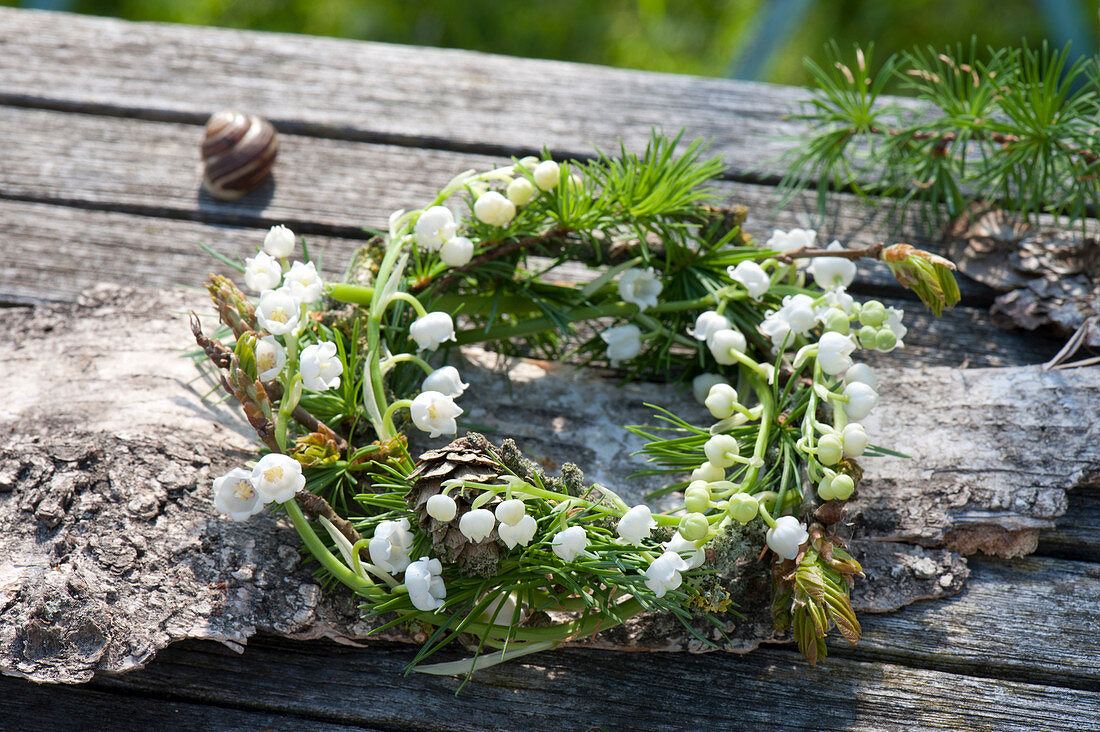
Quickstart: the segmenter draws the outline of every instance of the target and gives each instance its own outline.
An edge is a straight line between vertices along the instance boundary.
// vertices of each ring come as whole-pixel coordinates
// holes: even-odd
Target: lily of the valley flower
[[[531,181],[524,177],[519,177],[514,179],[508,184],[505,194],[508,199],[516,206],[523,206],[527,204],[534,198],[537,193],[536,186]]]
[[[631,268],[621,274],[618,284],[618,291],[621,298],[626,302],[637,305],[641,311],[657,306],[657,297],[663,288],[663,284],[652,269]]]
[[[300,358],[300,373],[302,377],[302,383],[305,388],[313,391],[320,392],[339,387],[343,366],[337,355],[337,347],[335,343],[328,341],[307,346],[303,349]]]
[[[474,214],[477,219],[491,226],[504,227],[508,225],[516,215],[516,205],[497,191],[488,191],[478,196],[474,204]]]
[[[805,229],[796,228],[786,232],[776,229],[765,244],[766,248],[785,253],[813,247],[816,237],[816,231]]]
[[[456,417],[462,414],[463,410],[455,404],[452,398],[441,393],[433,391],[424,391],[413,399],[410,409],[411,418],[417,428],[428,433],[432,439],[443,434],[452,435],[457,432]]]
[[[616,367],[623,361],[629,360],[637,356],[642,351],[641,330],[635,324],[626,324],[606,329],[600,334],[600,338],[607,344],[607,356],[612,367]]]
[[[459,372],[456,367],[447,365],[435,370],[424,379],[421,386],[422,391],[435,391],[450,397],[455,398],[462,395],[469,385],[462,382]]]
[[[843,445],[843,454],[847,457],[858,457],[862,455],[868,446],[869,440],[867,433],[861,424],[853,422],[845,426],[841,433],[841,437]]]
[[[289,290],[291,295],[303,303],[312,303],[319,299],[322,295],[324,283],[319,275],[313,262],[304,263],[295,261],[284,277],[284,284]]]
[[[265,503],[272,502],[283,503],[293,498],[295,494],[305,486],[305,479],[299,462],[293,458],[282,454],[272,453],[262,457],[253,468],[251,478],[254,486]]]
[[[439,345],[448,340],[456,340],[453,320],[450,315],[444,312],[438,311],[428,313],[414,321],[410,326],[410,336],[417,344],[420,350],[436,351]]]
[[[447,495],[441,493],[431,496],[426,503],[426,510],[429,515],[438,521],[445,523],[451,521],[455,516],[457,512],[457,503],[453,498]]]
[[[639,504],[628,510],[618,522],[617,527],[617,533],[626,541],[636,546],[641,546],[644,539],[648,538],[656,523],[652,516],[651,510],[647,505]]]
[[[537,529],[537,524],[535,520],[532,516],[525,514],[518,522],[512,525],[502,523],[497,529],[499,537],[510,550],[518,544],[523,546],[527,546],[533,538]]]
[[[410,530],[410,524],[407,518],[403,518],[398,521],[385,520],[378,524],[372,538],[368,544],[368,550],[372,563],[384,571],[392,573],[398,573],[406,570],[410,562],[409,553],[413,545],[414,537]]]
[[[843,395],[848,397],[849,401],[844,406],[844,410],[848,419],[855,421],[864,419],[876,405],[878,400],[878,394],[873,388],[862,382],[855,381],[846,385],[843,391]]]
[[[526,514],[523,501],[516,499],[508,499],[498,504],[494,512],[497,519],[503,524],[513,526],[520,522]]]
[[[444,242],[440,249],[440,257],[443,262],[449,266],[454,267],[462,267],[469,263],[473,257],[474,247],[473,241],[466,237],[454,237]]]
[[[581,526],[573,526],[556,533],[551,542],[552,551],[561,559],[566,562],[573,561],[578,556],[582,555],[594,558],[596,555],[586,550],[588,542],[585,529]]]
[[[299,322],[299,302],[285,289],[281,288],[277,290],[267,290],[262,293],[256,311],[256,316],[258,324],[272,335],[285,335],[295,330]]]
[[[479,543],[486,540],[496,526],[496,519],[492,511],[482,508],[469,510],[460,517],[459,528],[460,532],[472,542]]]
[[[708,462],[720,468],[728,468],[733,466],[736,461],[735,458],[740,455],[740,447],[738,441],[732,435],[720,434],[711,437],[704,444],[704,450]]]
[[[260,494],[256,491],[249,471],[239,468],[235,468],[213,481],[214,499],[215,507],[221,512],[229,515],[233,521],[242,521],[263,510],[264,502]]]
[[[823,334],[818,343],[817,361],[824,373],[831,375],[839,375],[849,369],[853,365],[851,354],[855,349],[856,345],[850,337],[837,332],[830,331]]]
[[[819,257],[814,259],[808,270],[813,276],[816,283],[822,290],[830,290],[837,287],[848,287],[854,279],[857,272],[857,265],[852,261],[842,257]],[[843,250],[842,246],[838,241],[834,241],[828,245],[827,250]]]
[[[861,363],[852,365],[844,374],[843,381],[845,385],[858,381],[868,385],[873,389],[877,389],[878,384],[878,380],[872,368],[866,364]]]
[[[645,573],[646,578],[645,582],[648,588],[659,598],[664,596],[668,591],[677,589],[682,584],[682,577],[681,573],[689,568],[688,564],[676,551],[665,551],[662,555],[654,560],[647,569]]]
[[[754,261],[748,260],[739,263],[736,267],[731,266],[727,268],[727,274],[733,280],[740,283],[746,290],[752,299],[758,300],[770,289],[770,278],[759,264]]]
[[[268,381],[277,377],[285,365],[286,361],[286,352],[284,347],[275,340],[274,336],[265,336],[257,341],[255,347],[255,362],[260,380]]]
[[[410,600],[417,609],[426,612],[431,612],[439,609],[443,606],[446,595],[446,588],[441,576],[442,568],[441,562],[437,558],[430,559],[425,556],[410,564],[405,571],[404,583],[409,595]]]
[[[453,214],[449,209],[443,206],[432,206],[422,212],[414,226],[414,236],[418,247],[431,251],[437,251],[447,241],[455,236],[457,227]]]
[[[700,341],[708,341],[711,335],[718,331],[732,328],[730,321],[723,315],[721,315],[714,311],[705,311],[697,316],[694,328],[688,330],[689,335]]]
[[[684,558],[687,564],[687,569],[694,569],[702,566],[706,559],[706,552],[702,547],[698,547],[695,543],[683,538],[679,533],[675,533],[672,538],[665,545],[665,551],[674,552]]]
[[[551,160],[546,160],[541,162],[534,168],[533,175],[535,184],[541,191],[548,191],[554,188],[559,184],[560,178],[560,169],[559,164]]]
[[[692,392],[695,399],[699,404],[704,404],[707,397],[712,387],[717,384],[726,383],[726,378],[718,374],[710,373],[704,373],[694,377],[692,384]]]
[[[246,286],[256,292],[261,292],[278,287],[282,279],[282,271],[279,263],[275,258],[261,250],[253,257],[246,259],[246,265],[244,275]]]
[[[738,403],[738,395],[736,389],[724,382],[719,382],[711,387],[704,403],[708,410],[715,419],[725,419],[732,416]]]
[[[709,483],[725,480],[725,473],[723,469],[712,463],[708,460],[703,462],[700,466],[692,471],[691,476],[691,481],[701,481]]]
[[[776,519],[776,527],[768,530],[766,534],[766,543],[771,549],[784,559],[793,559],[797,557],[800,546],[807,540],[809,536],[804,524],[800,523],[795,516],[783,516]]]
[[[273,257],[280,258],[288,257],[292,253],[295,242],[295,236],[292,230],[282,225],[278,225],[270,228],[265,237],[263,244],[263,248],[265,252]]]
[[[707,341],[707,345],[716,362],[722,365],[729,365],[737,362],[736,354],[743,354],[747,347],[747,341],[744,335],[736,329],[729,328],[712,332]]]

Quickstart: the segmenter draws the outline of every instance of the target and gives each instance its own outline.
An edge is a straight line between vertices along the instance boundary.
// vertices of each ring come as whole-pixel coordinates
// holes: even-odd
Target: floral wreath
[[[697,636],[690,620],[704,614],[721,631],[739,619],[721,572],[747,537],[764,537],[773,577],[772,610],[777,631],[790,631],[811,664],[826,653],[825,634],[832,626],[853,643],[861,633],[848,596],[860,566],[831,531],[863,475],[857,458],[895,453],[872,444],[861,422],[877,404],[877,380],[869,366],[852,361],[857,350],[888,352],[904,345],[903,311],[848,294],[860,257],[880,259],[937,314],[960,299],[950,262],[907,245],[815,248],[814,230],[777,231],[760,247],[741,231],[745,209],[717,207],[713,182],[724,168],[697,140],[677,155],[678,141],[655,136],[643,153],[558,163],[546,153],[484,172],[458,174],[424,209],[394,212],[387,230],[356,255],[345,283],[323,283],[303,238],[302,261],[289,262],[298,240],[287,227],[273,226],[254,257],[234,263],[256,298],[249,298],[228,278],[212,275],[207,285],[223,324],[209,337],[193,315],[192,330],[226,391],[238,398],[266,453],[212,482],[216,508],[238,522],[264,511],[287,515],[325,578],[341,583],[361,598],[363,613],[428,638],[411,665],[434,674],[471,671],[607,629],[645,611],[671,613]],[[667,514],[624,502],[609,486],[588,484],[570,463],[553,477],[525,458],[511,439],[496,447],[474,433],[412,459],[406,436],[413,429],[434,438],[456,435],[467,385],[446,357],[458,345],[488,342],[497,351],[607,365],[630,379],[659,373],[687,385],[713,418],[701,426],[657,407],[657,427],[629,427],[645,439],[644,456],[683,496],[683,507]],[[456,639],[475,652],[470,661],[417,666],[425,657]],[[563,284],[557,274],[570,267],[589,273],[580,284]]]

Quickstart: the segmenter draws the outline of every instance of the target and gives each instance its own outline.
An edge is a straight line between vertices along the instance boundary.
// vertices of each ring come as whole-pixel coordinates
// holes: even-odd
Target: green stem
[[[428,314],[426,309],[420,301],[412,295],[406,292],[399,291],[392,294],[387,302],[383,304],[383,310],[389,306],[391,302],[399,300],[403,301],[413,306],[417,313],[418,317],[423,317]]]
[[[338,301],[368,307],[372,304],[375,288],[361,286],[348,284],[333,284],[328,286],[327,291],[328,296]]]
[[[381,598],[378,587],[356,574],[332,554],[314,531],[295,500],[293,499],[280,504],[286,511],[303,542],[317,561],[339,581],[354,591],[377,600]]]
[[[381,369],[383,374],[388,373],[395,364],[403,362],[411,362],[418,366],[428,375],[432,374],[435,370],[427,361],[413,354],[407,353],[404,353],[386,358],[381,362]]]
[[[740,492],[748,493],[755,482],[768,447],[771,427],[775,417],[775,405],[772,392],[766,382],[750,374],[749,380],[760,402],[762,410],[754,453],[755,463],[749,466],[740,485]]]

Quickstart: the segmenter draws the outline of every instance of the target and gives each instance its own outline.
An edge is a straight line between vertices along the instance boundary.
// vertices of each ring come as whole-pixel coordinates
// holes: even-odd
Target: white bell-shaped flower
[[[740,446],[737,440],[732,435],[720,434],[711,437],[704,444],[704,451],[708,462],[717,467],[725,469],[733,466],[740,453]]]
[[[410,409],[412,421],[417,428],[428,433],[432,439],[443,434],[452,435],[457,432],[457,424],[455,418],[463,413],[462,409],[456,405],[452,398],[441,393],[432,391],[424,391],[413,399]]]
[[[695,542],[689,541],[677,532],[673,536],[665,545],[665,550],[676,553],[686,560],[687,565],[687,569],[694,569],[702,566],[706,559],[706,551],[701,547],[696,546]]]
[[[492,511],[482,508],[469,510],[462,515],[459,521],[459,529],[461,533],[474,543],[480,543],[488,537],[496,526],[496,519]]]
[[[271,453],[262,457],[252,469],[251,477],[253,484],[265,503],[272,502],[283,503],[293,498],[295,494],[305,486],[305,480],[300,463],[292,457],[276,453]]]
[[[868,416],[878,401],[878,393],[868,385],[861,382],[853,382],[844,387],[843,395],[848,397],[849,401],[844,406],[844,410],[848,419],[855,421],[861,420]]]
[[[273,335],[285,335],[295,330],[299,323],[299,301],[283,288],[276,290],[267,290],[262,293],[256,310],[257,321],[261,328]]]
[[[766,248],[785,253],[803,249],[813,248],[816,238],[816,231],[807,229],[796,228],[786,232],[776,229],[765,244]]]
[[[446,597],[446,588],[441,576],[442,565],[439,559],[422,557],[415,562],[411,563],[405,571],[404,583],[409,595],[410,600],[417,609],[426,612],[432,612],[441,608]]]
[[[643,504],[639,504],[628,510],[618,522],[617,527],[617,534],[632,545],[641,546],[644,539],[648,538],[652,530],[657,524],[649,507]]]
[[[599,336],[607,345],[606,353],[612,367],[618,366],[621,362],[629,360],[637,356],[642,351],[641,330],[635,324],[626,324],[605,329]]]
[[[505,194],[508,199],[517,207],[526,205],[534,198],[537,193],[537,189],[533,183],[525,177],[519,177],[514,179],[508,184]]]
[[[273,257],[261,250],[253,257],[246,259],[246,265],[244,275],[246,286],[257,293],[277,288],[282,280],[282,271],[280,263]]]
[[[856,304],[854,298],[846,292],[845,286],[839,286],[825,293],[824,298],[824,304],[821,309],[835,308],[840,310],[850,317],[856,314]]]
[[[708,341],[710,337],[713,333],[721,330],[730,329],[732,326],[728,318],[713,311],[705,311],[697,316],[694,328],[689,328],[688,333],[697,340],[702,341]]]
[[[560,178],[560,166],[555,162],[551,160],[546,160],[539,163],[533,170],[533,176],[535,184],[541,191],[548,191],[554,188],[559,184]]]
[[[263,244],[263,248],[265,252],[273,257],[280,258],[286,258],[292,253],[295,242],[295,235],[293,231],[287,227],[282,225],[277,225],[270,228],[265,237]]]
[[[691,481],[701,481],[709,483],[725,480],[725,473],[723,469],[712,463],[708,460],[703,462],[700,467],[693,470],[691,474]]]
[[[524,516],[514,525],[502,524],[498,526],[498,536],[510,550],[517,545],[527,546],[533,538],[537,529],[537,524],[535,518],[525,513]]]
[[[889,348],[885,349],[878,349],[887,352],[903,346],[903,339],[907,335],[908,329],[902,322],[904,311],[894,307],[890,307],[886,309],[887,315],[884,326],[892,331],[897,340],[896,344]]]
[[[845,372],[853,365],[851,354],[856,349],[856,344],[850,337],[837,332],[830,331],[823,334],[818,343],[817,361],[824,373],[835,376]]]
[[[426,501],[426,510],[429,515],[436,520],[445,523],[451,521],[457,513],[457,503],[451,496],[440,493],[432,496]]]
[[[622,273],[618,283],[618,290],[620,297],[623,301],[637,305],[641,311],[657,306],[657,298],[663,288],[663,284],[651,268],[632,268]]]
[[[765,316],[764,320],[758,326],[758,330],[772,341],[773,348],[778,350],[780,348],[791,345],[791,328],[786,316],[780,311],[769,311]]]
[[[477,219],[491,226],[504,227],[508,225],[516,215],[516,205],[497,191],[488,191],[478,196],[474,204],[474,214]]]
[[[578,556],[582,555],[595,558],[595,555],[587,550],[588,541],[585,529],[581,526],[574,525],[559,532],[553,537],[551,544],[552,551],[561,559],[567,562],[572,561]]]
[[[730,278],[743,286],[753,300],[759,300],[770,288],[770,278],[760,265],[754,261],[747,260],[739,263],[736,267],[731,266],[727,268],[727,273]]]
[[[692,385],[692,390],[693,396],[699,404],[705,404],[705,401],[712,387],[717,384],[726,383],[726,378],[718,374],[710,373],[702,373],[693,378]]]
[[[814,299],[808,295],[802,294],[784,297],[781,313],[786,319],[791,330],[800,335],[805,335],[815,326],[817,321],[814,303]]]
[[[665,551],[650,564],[645,573],[647,587],[659,598],[664,596],[668,591],[677,589],[682,583],[681,572],[688,570],[688,564],[676,551]]]
[[[847,457],[858,457],[862,455],[868,446],[869,440],[868,436],[864,428],[861,424],[852,422],[845,426],[841,433],[841,437],[843,446],[843,454]]]
[[[454,237],[444,242],[440,249],[440,257],[443,262],[449,266],[454,267],[462,267],[469,263],[473,257],[474,247],[473,241],[466,237]]]
[[[261,511],[264,506],[264,501],[253,485],[250,471],[236,467],[213,481],[214,503],[217,510],[228,515],[235,521],[243,521]]]
[[[796,559],[800,547],[809,537],[804,524],[800,523],[795,516],[783,516],[776,519],[776,527],[768,530],[766,534],[766,543],[772,550],[785,559]]]
[[[494,512],[497,519],[503,524],[513,526],[521,520],[526,513],[523,501],[518,499],[508,499],[498,504]]]
[[[455,236],[457,227],[453,214],[449,209],[443,206],[433,206],[424,210],[417,219],[413,229],[414,237],[418,247],[431,251],[438,251],[444,243]]]
[[[335,343],[326,341],[318,344],[311,344],[302,350],[300,358],[300,370],[303,386],[312,391],[320,392],[339,387],[343,370],[343,365],[337,354],[337,347]]]
[[[275,340],[274,336],[266,336],[257,340],[254,351],[256,366],[260,380],[268,381],[277,377],[285,365],[287,359],[285,348]]]
[[[422,391],[435,391],[450,397],[455,398],[462,395],[470,384],[462,382],[459,372],[456,367],[448,365],[435,370],[424,379],[421,385]]]
[[[732,416],[738,403],[738,395],[736,389],[724,382],[720,382],[712,386],[704,402],[708,410],[715,419],[725,419]]]
[[[850,367],[843,375],[843,381],[845,385],[858,381],[866,384],[873,389],[877,389],[878,384],[878,380],[872,368],[866,364],[858,363]]]
[[[713,332],[707,339],[707,345],[716,362],[723,365],[729,365],[739,362],[733,354],[743,354],[747,347],[747,341],[744,335],[738,330],[730,328]]]
[[[838,287],[846,287],[851,284],[857,274],[857,266],[853,261],[840,257],[819,257],[814,259],[808,270],[813,276],[816,283],[822,290],[828,290]],[[843,250],[842,246],[838,241],[834,241],[828,245],[827,250]]]
[[[284,286],[288,288],[291,294],[302,303],[313,303],[321,297],[324,285],[323,281],[317,272],[314,262],[305,263],[297,261],[292,264],[290,270],[284,275]]]
[[[412,548],[414,537],[410,530],[410,524],[407,518],[403,518],[398,521],[385,520],[379,523],[368,545],[368,552],[372,563],[384,571],[391,573],[398,573],[404,571],[409,566],[410,558],[409,554]]]
[[[436,351],[439,345],[448,340],[452,341],[456,340],[453,320],[450,315],[444,312],[438,311],[429,313],[420,317],[410,325],[410,336],[417,344],[420,350]]]

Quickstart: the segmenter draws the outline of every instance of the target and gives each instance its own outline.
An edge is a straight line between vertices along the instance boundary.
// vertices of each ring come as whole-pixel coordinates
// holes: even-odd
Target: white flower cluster
[[[227,514],[235,521],[242,521],[258,513],[270,502],[282,503],[291,499],[306,484],[299,461],[285,455],[273,453],[262,457],[251,470],[236,468],[213,481],[214,500],[215,506],[220,512]]]

